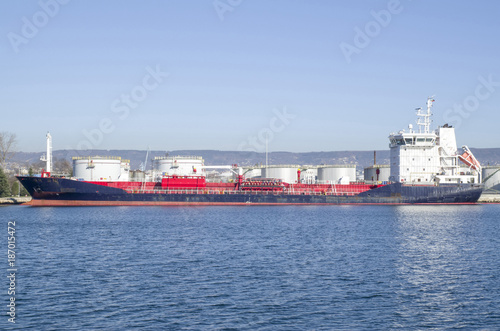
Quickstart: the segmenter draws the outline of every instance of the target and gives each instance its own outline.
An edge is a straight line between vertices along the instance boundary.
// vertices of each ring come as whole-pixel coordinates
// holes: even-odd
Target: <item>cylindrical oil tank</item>
[[[484,184],[484,189],[490,189],[492,188],[499,189],[495,187],[500,186],[500,166],[496,165],[498,166],[483,166],[482,169],[482,180]]]
[[[119,181],[128,180],[129,160],[122,160],[121,157],[107,156],[94,156],[92,157],[73,157],[73,174],[76,179],[87,181]]]
[[[185,176],[205,176],[204,162],[202,157],[194,156],[167,156],[163,157],[154,157],[154,170],[162,175],[172,176],[170,175]]]
[[[335,183],[347,184],[352,181],[356,180],[356,165],[323,165],[318,167],[318,183],[323,184],[337,184]]]
[[[143,171],[139,170],[135,170],[130,172],[130,181],[137,182],[141,182],[145,180],[145,175]]]
[[[262,168],[260,167],[251,168],[243,167],[242,171],[243,169],[244,176],[246,179],[251,178],[258,178],[262,177]]]
[[[267,167],[262,168],[262,178],[275,179],[281,179],[285,183],[296,184],[298,177],[297,172],[301,167],[298,165],[272,165]]]
[[[385,181],[389,181],[390,171],[390,165],[374,165],[364,168],[364,180],[367,181],[379,181],[383,182]]]

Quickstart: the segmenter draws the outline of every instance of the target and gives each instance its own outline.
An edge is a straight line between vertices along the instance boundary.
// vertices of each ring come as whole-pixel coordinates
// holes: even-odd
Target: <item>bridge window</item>
[[[404,145],[405,143],[404,139],[400,138],[398,139],[396,139],[396,144],[399,145]]]

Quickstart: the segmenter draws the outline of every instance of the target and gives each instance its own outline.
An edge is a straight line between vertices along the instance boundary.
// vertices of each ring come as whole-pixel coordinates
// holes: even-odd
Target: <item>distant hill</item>
[[[330,151],[328,152],[311,152],[303,153],[281,152],[273,152],[269,153],[269,164],[285,164],[308,165],[337,164],[354,164],[360,167],[365,167],[373,164],[374,151]],[[228,165],[235,164],[246,166],[265,163],[265,153],[233,151],[203,150],[176,150],[172,151],[149,151],[148,169],[152,158],[159,156],[165,156],[167,152],[169,156],[184,155],[203,156],[206,165]],[[75,150],[54,150],[53,155],[54,159],[71,161],[72,156],[118,156],[131,161],[131,169],[137,169],[145,161],[146,155],[146,151],[142,150],[89,150],[85,151]],[[471,148],[471,150],[480,162],[484,165],[500,165],[500,148]],[[20,165],[35,164],[39,163],[40,157],[43,153],[33,153],[17,152],[12,162]],[[377,164],[389,164],[389,150],[376,151],[377,159]]]

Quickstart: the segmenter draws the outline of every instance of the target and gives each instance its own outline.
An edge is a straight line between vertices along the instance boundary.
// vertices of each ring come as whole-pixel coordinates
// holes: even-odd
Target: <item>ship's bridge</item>
[[[400,132],[397,134],[391,134],[389,138],[390,142],[390,147],[402,146],[404,145],[411,146],[426,147],[430,147],[435,146],[437,136],[433,133],[427,133],[421,134],[423,133],[410,132],[408,133]]]

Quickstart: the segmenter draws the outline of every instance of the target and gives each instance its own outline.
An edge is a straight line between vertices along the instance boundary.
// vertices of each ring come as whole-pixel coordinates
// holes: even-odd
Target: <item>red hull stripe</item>
[[[263,206],[294,205],[310,206],[311,205],[412,205],[409,203],[331,203],[244,203],[222,202],[218,203],[210,202],[179,202],[145,201],[94,201],[72,200],[42,200],[34,199],[26,204],[26,205],[37,206],[45,206],[49,207],[62,206]],[[470,202],[471,203],[418,203],[418,205],[469,205],[478,204]]]

